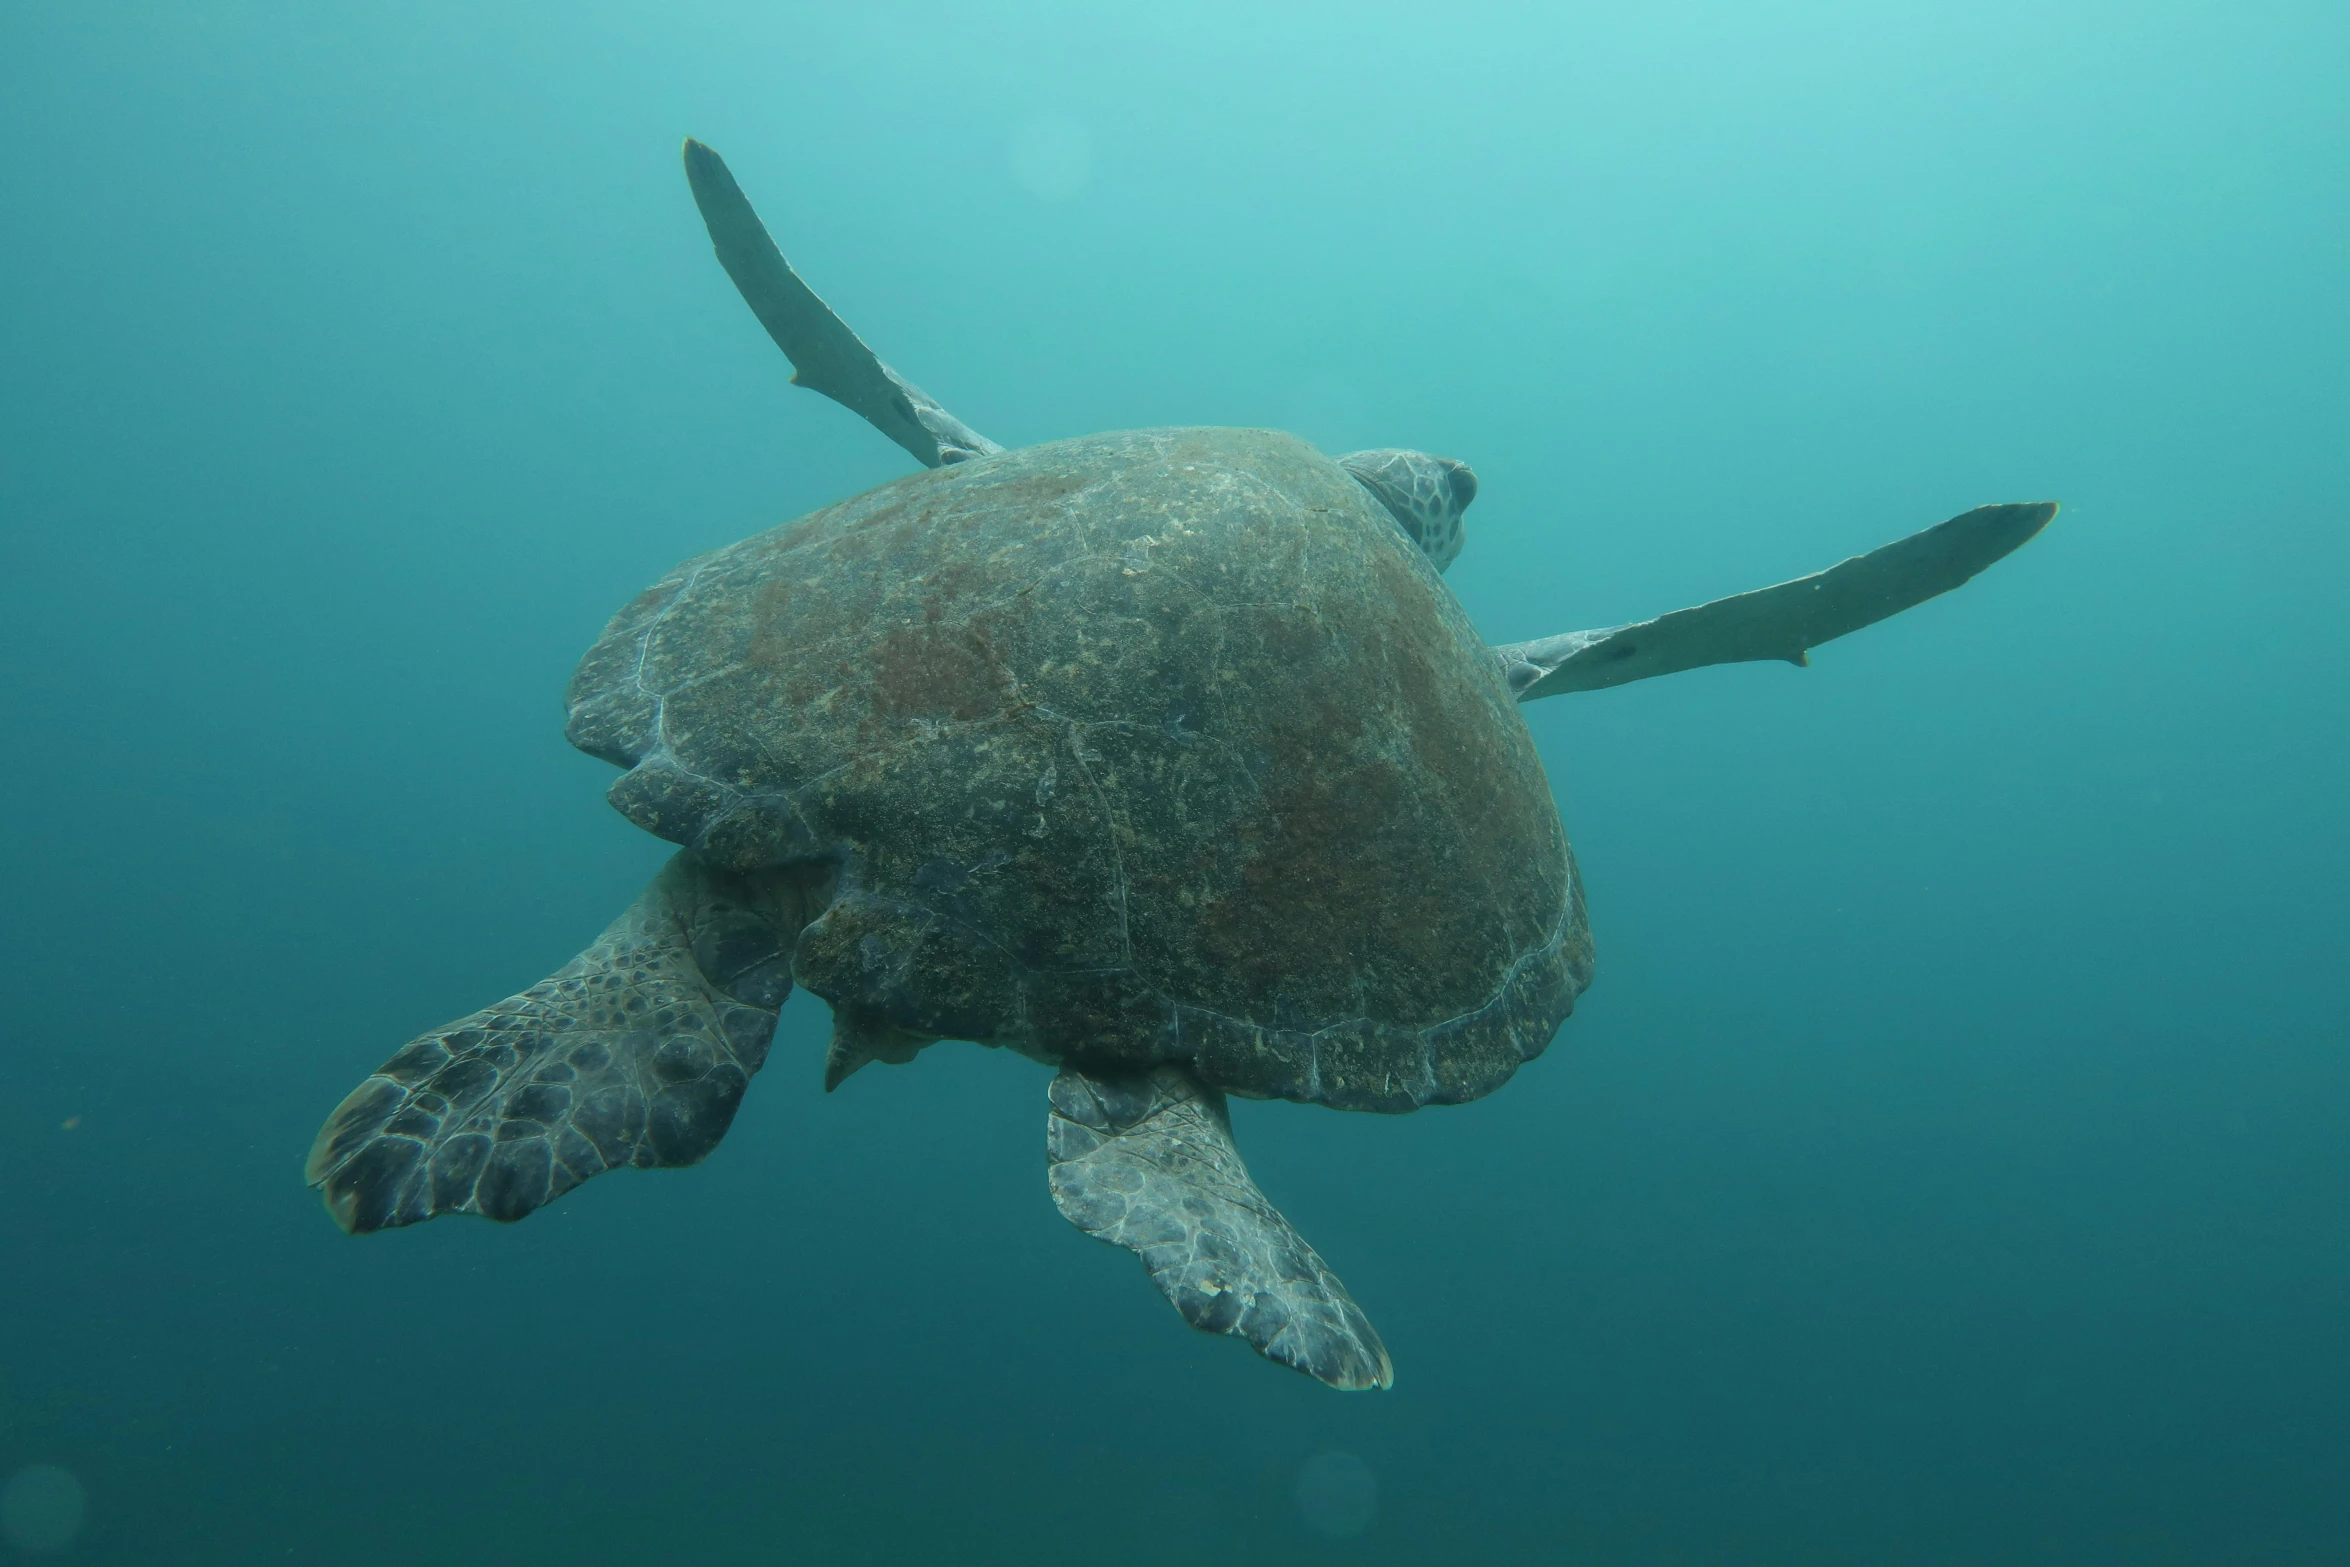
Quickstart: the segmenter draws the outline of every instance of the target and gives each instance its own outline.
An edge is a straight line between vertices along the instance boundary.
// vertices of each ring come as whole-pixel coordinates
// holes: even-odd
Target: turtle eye
[[[1451,509],[1456,518],[1472,504],[1478,492],[1478,481],[1472,469],[1465,463],[1452,460],[1445,479],[1451,496]]]

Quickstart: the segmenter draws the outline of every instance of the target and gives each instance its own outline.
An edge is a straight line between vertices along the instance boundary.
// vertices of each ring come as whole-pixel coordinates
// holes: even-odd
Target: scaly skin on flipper
[[[1155,1284],[1193,1327],[1240,1337],[1264,1355],[1343,1390],[1384,1389],[1392,1384],[1392,1365],[1380,1338],[1338,1278],[1255,1186],[1233,1141],[1224,1096],[1178,1066],[1163,1065],[1142,1073],[1099,1077],[1065,1066],[1051,1084],[1047,1163],[1053,1198],[1063,1215],[1089,1235],[1139,1253]]]
[[[359,1234],[459,1211],[515,1221],[607,1168],[692,1165],[716,1146],[765,1056],[780,1006],[790,992],[789,945],[808,915],[811,889],[781,877],[759,884],[711,869],[681,852],[598,941],[562,970],[527,991],[411,1041],[330,1115],[312,1150],[306,1173],[344,1229]]]
[[[1806,666],[1808,650],[1954,589],[2033,538],[2056,513],[2056,503],[1985,505],[1819,573],[1629,625],[1575,632],[1493,648],[1519,701],[1609,687],[1707,665],[1747,661],[1782,661]]]
[[[791,269],[717,152],[689,138],[683,146],[688,180],[721,263],[750,307],[795,367],[794,383],[823,393],[855,411],[924,464],[932,468],[1003,449],[950,414],[926,394],[889,368]]]

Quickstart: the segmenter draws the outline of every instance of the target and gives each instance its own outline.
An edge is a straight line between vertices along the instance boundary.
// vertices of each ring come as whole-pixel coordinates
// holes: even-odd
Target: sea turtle
[[[927,469],[684,564],[617,614],[570,683],[569,739],[626,770],[609,793],[623,815],[681,848],[632,907],[568,967],[520,994],[408,1043],[332,1112],[307,1167],[342,1226],[361,1233],[460,1211],[514,1221],[606,1168],[696,1163],[726,1132],[795,980],[833,1006],[827,1090],[871,1060],[902,1063],[942,1037],[1007,1047],[1050,1065],[1047,1163],[1054,1202],[1082,1230],[1135,1251],[1184,1318],[1342,1388],[1387,1387],[1389,1354],[1340,1281],[1254,1185],[1231,1138],[1226,1094],[1392,1112],[1479,1098],[1544,1049],[1592,974],[1583,894],[1520,703],[1717,662],[1786,659],[1959,584],[2039,531],[2053,505],[1986,506],[1814,576],[1637,624],[1488,648],[1442,580],[1476,483],[1465,464],[1402,450],[1326,458],[1295,436],[1253,429],[1165,429],[1103,434],[1006,452],[890,370],[793,274],[716,153],[689,140],[685,167],[720,260],[807,385],[855,409]]]

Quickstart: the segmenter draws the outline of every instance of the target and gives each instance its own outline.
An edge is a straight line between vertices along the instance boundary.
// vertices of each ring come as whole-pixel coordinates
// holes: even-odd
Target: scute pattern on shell
[[[1293,437],[1266,431],[1159,430],[1084,437],[916,474],[689,563],[618,615],[573,679],[569,734],[583,749],[628,768],[611,798],[636,823],[745,876],[821,858],[839,862],[839,897],[799,936],[792,969],[809,990],[918,1034],[968,1039],[1120,1069],[1181,1060],[1227,1091],[1386,1111],[1479,1097],[1545,1047],[1590,976],[1590,946],[1572,860],[1532,742],[1495,664],[1440,578],[1350,474]]]

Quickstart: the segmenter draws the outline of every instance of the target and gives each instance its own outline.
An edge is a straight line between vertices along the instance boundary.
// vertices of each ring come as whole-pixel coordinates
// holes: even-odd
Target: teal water
[[[1435,6],[219,4],[0,8],[0,1258],[1,1557],[108,1563],[2331,1563],[2350,1556],[2350,1051],[2341,999],[2350,537],[2350,12],[2325,2]],[[563,744],[562,683],[609,613],[676,561],[906,471],[906,457],[844,410],[799,390],[712,260],[676,163],[685,134],[721,148],[802,271],[894,365],[1003,442],[1163,423],[1279,424],[1329,449],[1407,444],[1467,458],[1484,482],[1451,584],[1494,640],[1614,623],[1798,574],[1988,500],[2063,500],[2049,533],[1963,591],[1786,666],[1715,669],[1528,708],[1590,888],[1600,977],[1549,1053],[1489,1100],[1395,1119],[1243,1102],[1234,1122],[1258,1178],[1364,1301],[1398,1362],[1392,1393],[1340,1396],[1179,1324],[1133,1263],[1061,1222],[1041,1179],[1044,1069],[952,1044],[822,1095],[823,1004],[797,996],[732,1134],[701,1168],[600,1179],[514,1228],[458,1219],[352,1241],[301,1186],[301,1159],[325,1111],[406,1037],[534,981],[590,939],[667,854],[602,803],[610,769]]]

